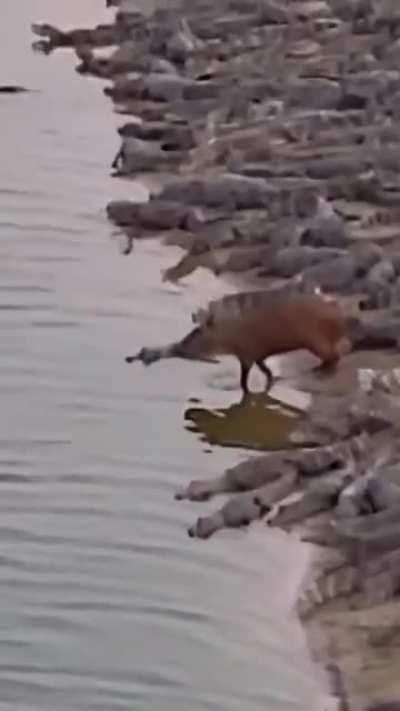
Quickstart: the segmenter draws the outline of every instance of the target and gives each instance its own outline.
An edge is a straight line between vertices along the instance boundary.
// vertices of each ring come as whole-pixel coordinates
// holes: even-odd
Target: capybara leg
[[[266,379],[266,385],[265,389],[267,393],[270,389],[272,385],[273,381],[273,374],[269,367],[261,360],[260,360],[256,363],[261,372],[265,375]]]
[[[340,358],[340,354],[337,349],[337,342],[333,344],[329,340],[321,340],[309,347],[309,350],[315,355],[322,361],[322,366],[333,366],[337,363]]]
[[[317,348],[315,348],[311,351],[320,358],[322,363],[314,369],[317,371],[328,372],[334,372],[338,363],[344,355],[348,354],[351,350],[351,342],[345,337],[343,337],[333,343],[334,344],[326,342],[322,345],[318,344]]]
[[[244,393],[248,393],[248,378],[250,370],[250,367],[246,364],[242,362],[240,364],[241,369],[240,384],[242,389]]]
[[[351,352],[352,349],[352,345],[350,340],[346,337],[342,337],[336,342],[335,347],[334,347],[340,358],[347,354]]]

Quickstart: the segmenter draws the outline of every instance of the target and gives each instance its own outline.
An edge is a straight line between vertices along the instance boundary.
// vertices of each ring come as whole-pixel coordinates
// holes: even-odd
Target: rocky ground
[[[78,57],[77,71],[110,80],[104,91],[121,115],[120,148],[110,163],[114,175],[129,178],[152,176],[156,185],[145,203],[110,201],[106,212],[124,236],[124,254],[131,253],[135,240],[155,236],[183,249],[182,259],[163,273],[164,280],[178,281],[201,266],[217,274],[241,274],[247,285],[258,289],[284,285],[297,289],[318,287],[358,305],[350,320],[355,350],[390,349],[397,353],[400,321],[400,68],[400,3],[390,0],[176,0],[140,12],[132,0],[108,0],[117,9],[110,25],[66,31],[46,25],[33,25],[36,49],[48,53],[60,46],[72,46]],[[396,444],[399,418],[397,369],[357,370],[355,394],[316,395],[292,442],[298,447],[246,461],[212,482],[194,482],[177,497],[202,500],[214,494],[231,492],[235,495],[213,514],[201,518],[189,529],[190,535],[205,538],[224,527],[245,525],[264,516],[270,525],[293,529],[315,545],[315,563],[299,597],[298,612],[305,625],[312,653],[328,672],[332,693],[341,709],[380,711],[400,709],[400,684],[396,664],[400,625],[400,610],[396,595],[400,589],[399,460]]]

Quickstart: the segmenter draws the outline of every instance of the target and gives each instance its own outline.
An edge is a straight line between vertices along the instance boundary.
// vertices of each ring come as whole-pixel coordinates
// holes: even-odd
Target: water
[[[0,173],[0,387],[2,407],[0,417],[0,710],[70,711],[127,709],[159,711],[264,711],[268,709],[310,709],[318,685],[304,651],[302,635],[288,615],[293,567],[300,551],[284,534],[267,532],[261,524],[245,532],[225,532],[205,543],[188,539],[185,529],[199,513],[199,506],[173,501],[174,490],[192,477],[215,474],[244,455],[237,450],[218,447],[206,454],[200,437],[185,427],[184,412],[195,397],[203,408],[228,407],[238,401],[237,370],[227,368],[235,389],[227,392],[215,385],[213,366],[169,362],[147,369],[126,366],[123,357],[135,347],[171,339],[186,330],[190,308],[224,286],[203,272],[176,288],[161,283],[160,272],[179,256],[179,250],[154,241],[138,244],[130,257],[119,255],[103,210],[109,198],[143,196],[141,186],[109,178],[109,165],[118,146],[115,129],[120,122],[102,92],[102,82],[76,75],[71,51],[59,51],[47,58],[30,52],[30,21],[49,21],[62,27],[91,26],[110,17],[103,0],[56,3],[51,0],[2,0],[0,83],[19,83],[36,91],[21,95],[0,97],[1,152]]]

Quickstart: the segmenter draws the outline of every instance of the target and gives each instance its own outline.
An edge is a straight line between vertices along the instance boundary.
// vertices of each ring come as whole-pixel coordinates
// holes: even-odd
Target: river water
[[[103,210],[109,198],[143,197],[141,186],[111,178],[109,167],[118,145],[115,129],[121,121],[102,92],[102,82],[75,74],[73,53],[61,50],[46,58],[31,51],[30,21],[49,21],[61,27],[90,26],[112,17],[103,0],[29,0],[2,0],[0,83],[18,83],[34,90],[30,93],[0,97],[1,145],[0,180],[0,393],[0,709],[27,711],[139,710],[164,711],[257,711],[311,708],[318,685],[299,629],[290,617],[291,585],[298,576],[298,549],[285,534],[267,532],[261,523],[246,531],[224,532],[207,542],[189,540],[185,529],[206,506],[174,502],[174,490],[192,477],[216,474],[243,456],[243,451],[215,446],[210,449],[183,419],[193,397],[206,409],[238,403],[237,372],[218,365],[234,384],[230,390],[218,387],[209,366],[170,361],[148,369],[125,366],[124,356],[139,346],[169,340],[186,332],[190,308],[224,287],[204,271],[177,288],[161,282],[160,272],[179,256],[179,250],[153,241],[138,244],[128,258],[120,254]]]

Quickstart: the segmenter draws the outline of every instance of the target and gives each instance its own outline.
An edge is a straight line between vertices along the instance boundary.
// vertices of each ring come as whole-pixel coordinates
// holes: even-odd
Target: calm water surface
[[[203,408],[229,407],[239,400],[239,391],[218,388],[212,378],[212,366],[170,362],[148,370],[126,366],[123,357],[133,348],[178,336],[187,329],[189,309],[223,287],[203,272],[179,288],[161,284],[160,270],[170,265],[180,252],[154,242],[140,243],[129,257],[120,256],[103,210],[109,198],[142,197],[141,186],[109,178],[109,166],[118,145],[115,128],[121,122],[102,92],[102,82],[75,74],[73,53],[60,51],[47,58],[30,52],[30,21],[50,21],[62,27],[91,26],[110,17],[103,0],[2,0],[0,83],[18,83],[36,90],[26,95],[0,97],[1,152],[0,173],[0,393],[0,709],[64,711],[127,709],[159,711],[257,711],[310,708],[318,685],[304,651],[301,631],[293,625],[287,612],[298,551],[283,534],[267,535],[262,524],[244,532],[225,532],[205,543],[188,539],[185,529],[204,507],[173,501],[174,490],[192,477],[215,474],[244,455],[239,450],[217,447],[208,455],[198,435],[185,427],[184,412],[197,397]]]

